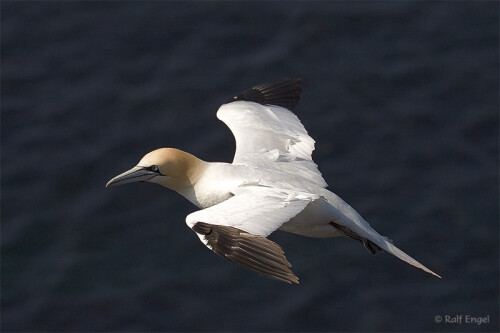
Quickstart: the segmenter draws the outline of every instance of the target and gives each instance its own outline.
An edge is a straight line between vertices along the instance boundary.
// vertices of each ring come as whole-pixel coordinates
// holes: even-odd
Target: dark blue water
[[[499,331],[499,278],[498,79],[498,2],[216,2],[1,2],[1,319],[3,331]],[[230,96],[259,82],[284,77],[304,77],[302,100],[295,110],[318,145],[314,156],[332,190],[349,202],[381,233],[393,239],[395,244],[444,277],[439,280],[384,253],[373,258],[360,244],[349,239],[313,239],[277,232],[270,237],[282,245],[302,284],[291,286],[251,274],[209,252],[183,221],[196,208],[181,197],[156,185],[140,184],[104,189],[108,179],[135,165],[145,153],[159,147],[178,147],[209,161],[231,161],[235,143],[229,130],[214,117],[218,106]],[[490,317],[488,324],[444,323],[446,316]]]

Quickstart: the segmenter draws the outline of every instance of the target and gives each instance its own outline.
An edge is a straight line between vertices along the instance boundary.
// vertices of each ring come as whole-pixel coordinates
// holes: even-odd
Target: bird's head
[[[136,182],[147,182],[156,183],[174,190],[178,190],[184,187],[191,186],[195,183],[204,165],[203,161],[190,154],[180,150],[172,148],[160,148],[149,153],[144,156],[135,167],[111,179],[106,185],[106,187]]]

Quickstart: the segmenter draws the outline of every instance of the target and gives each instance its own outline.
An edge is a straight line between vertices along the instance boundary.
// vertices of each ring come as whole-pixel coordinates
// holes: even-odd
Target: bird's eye
[[[151,171],[155,172],[159,172],[159,167],[156,165],[152,165],[150,168]]]

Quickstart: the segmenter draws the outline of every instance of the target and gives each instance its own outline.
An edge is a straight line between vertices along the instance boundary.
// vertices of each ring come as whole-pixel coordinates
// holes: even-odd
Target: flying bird
[[[216,116],[229,127],[236,139],[236,152],[232,163],[206,162],[186,152],[173,148],[160,148],[145,155],[135,167],[111,179],[106,186],[111,186],[137,182],[155,183],[175,191],[201,209],[186,216],[186,223],[196,234],[204,245],[222,257],[256,273],[288,283],[299,283],[299,279],[291,270],[291,266],[280,246],[267,238],[276,229],[309,237],[322,238],[345,236],[358,241],[372,254],[382,251],[389,252],[402,260],[431,274],[438,275],[393,245],[392,241],[376,232],[354,209],[334,193],[326,189],[327,185],[312,158],[315,141],[311,138],[298,118],[289,110],[298,103],[301,91],[301,79],[287,79],[259,84],[233,97],[219,108]]]

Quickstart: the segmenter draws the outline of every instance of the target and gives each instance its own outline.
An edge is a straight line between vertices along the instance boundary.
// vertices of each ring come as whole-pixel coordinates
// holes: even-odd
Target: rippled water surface
[[[499,331],[498,211],[498,2],[150,2],[1,2],[1,320],[4,331]],[[224,261],[206,249],[183,221],[196,208],[179,196],[158,186],[143,183],[107,189],[103,186],[112,177],[133,166],[147,151],[166,146],[181,148],[209,161],[231,161],[235,143],[229,130],[214,117],[218,106],[234,94],[262,81],[285,77],[303,77],[303,95],[295,111],[317,143],[314,157],[331,189],[357,209],[379,232],[393,239],[395,244],[444,277],[440,280],[383,253],[373,258],[360,244],[348,239],[313,239],[277,232],[270,237],[281,244],[302,282],[296,287],[260,277]],[[449,323],[444,318],[461,314],[490,319],[485,324]]]

